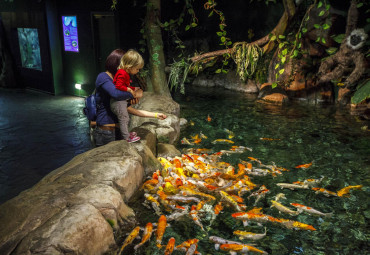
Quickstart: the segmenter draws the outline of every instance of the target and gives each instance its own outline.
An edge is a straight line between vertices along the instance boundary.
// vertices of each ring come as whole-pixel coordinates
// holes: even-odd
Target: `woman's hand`
[[[138,88],[136,89],[135,90],[135,98],[137,98],[137,99],[142,97],[143,95],[143,90],[139,88]]]
[[[132,105],[140,103],[139,102],[139,98],[134,98],[130,100],[129,99],[129,103]]]

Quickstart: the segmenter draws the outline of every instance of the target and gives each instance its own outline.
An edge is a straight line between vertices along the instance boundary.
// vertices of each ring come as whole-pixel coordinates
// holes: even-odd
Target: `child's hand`
[[[127,92],[130,92],[135,98],[135,93],[132,89],[128,88],[127,87]]]
[[[158,113],[157,116],[157,118],[163,120],[167,118],[167,116],[166,115],[162,113]]]
[[[135,92],[135,98],[141,98],[143,95],[143,90],[141,89],[136,89]]]

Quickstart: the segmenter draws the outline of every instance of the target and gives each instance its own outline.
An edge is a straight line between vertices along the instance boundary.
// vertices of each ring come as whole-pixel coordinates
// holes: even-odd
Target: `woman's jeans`
[[[117,140],[121,140],[122,138],[118,129],[108,130],[103,130],[98,127],[96,127],[92,132],[94,143],[96,147],[102,146],[107,144],[110,142]]]

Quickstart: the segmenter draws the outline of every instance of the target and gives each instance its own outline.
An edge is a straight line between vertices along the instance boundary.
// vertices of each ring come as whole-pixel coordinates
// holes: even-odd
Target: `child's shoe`
[[[137,135],[137,133],[135,132],[130,132],[129,135],[130,138],[136,137]]]
[[[127,141],[129,143],[135,142],[140,140],[140,137],[138,136],[134,136],[136,137],[129,137]]]

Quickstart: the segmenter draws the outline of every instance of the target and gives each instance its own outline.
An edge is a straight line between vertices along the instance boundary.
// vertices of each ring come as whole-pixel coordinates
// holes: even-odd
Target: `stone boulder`
[[[160,139],[173,142],[179,135],[179,119],[176,115],[179,109],[178,104],[157,96],[158,103],[148,98],[144,98],[142,102],[144,109],[164,112],[170,116],[166,120],[150,119],[154,122],[143,122],[134,129],[143,138],[137,143],[128,143],[124,141],[116,141],[81,154],[75,157],[68,163],[50,173],[30,189],[24,191],[14,198],[0,205],[0,254],[103,254],[118,248],[116,241],[119,237],[121,229],[131,229],[136,223],[134,211],[125,204],[136,195],[146,176],[161,168],[161,164],[157,159],[157,143]],[[172,144],[159,146],[159,151],[168,155],[179,155]]]
[[[147,118],[136,116],[131,116],[130,124],[129,129],[136,127],[147,128],[152,131],[156,130],[155,131],[156,136],[158,141],[172,144],[176,142],[179,138],[180,130],[180,120],[179,118],[180,108],[179,104],[172,100],[172,99],[165,96],[155,95],[151,92],[144,92],[144,96],[143,96],[138,104],[134,106],[137,109],[149,111],[154,112],[161,112],[166,114],[167,118],[164,120],[153,118]]]

